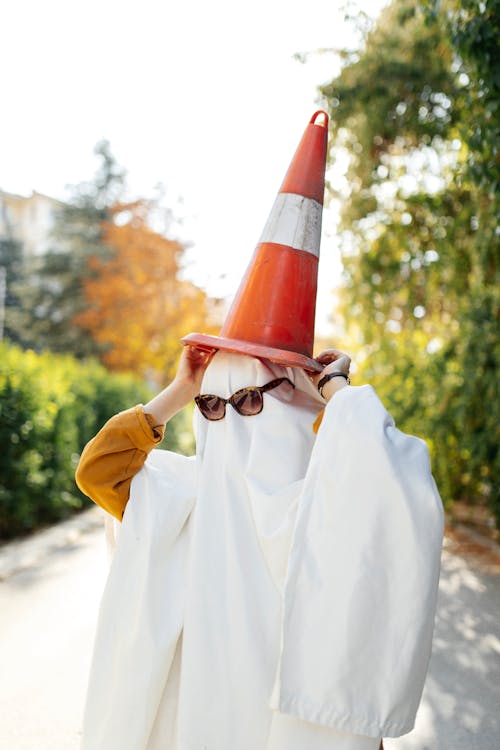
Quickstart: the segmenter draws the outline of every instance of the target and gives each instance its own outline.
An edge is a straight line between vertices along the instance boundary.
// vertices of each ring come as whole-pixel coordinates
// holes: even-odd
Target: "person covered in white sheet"
[[[314,374],[254,357],[222,351],[207,352],[186,345],[174,381],[148,403],[113,417],[83,451],[77,474],[80,489],[122,522],[101,605],[84,718],[82,750],[378,750],[383,736],[398,736],[412,729],[430,658],[443,528],[442,505],[431,474],[425,442],[399,432],[370,385],[349,385],[350,356],[333,348],[316,357],[324,369]],[[162,438],[164,424],[195,398],[196,457],[189,458],[154,448]]]

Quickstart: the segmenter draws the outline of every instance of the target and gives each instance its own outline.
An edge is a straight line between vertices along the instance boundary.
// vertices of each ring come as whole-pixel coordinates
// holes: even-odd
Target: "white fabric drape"
[[[202,391],[227,397],[243,386],[262,384],[286,374],[296,385],[295,391],[286,385],[264,395],[264,411],[255,417],[242,417],[228,404],[225,420],[210,423],[196,413],[197,460],[154,450],[133,483],[101,607],[85,717],[83,750],[377,750],[380,736],[410,729],[426,673],[431,641],[442,529],[442,512],[422,442],[399,433],[370,387],[344,389],[331,400],[316,439],[311,425],[322,404],[304,372],[219,351],[206,371]]]
[[[273,702],[281,711],[327,726],[368,735],[398,736],[412,730],[430,657],[443,531],[442,505],[430,470],[427,448],[422,440],[400,432],[370,386],[342,389],[329,404],[313,450],[300,502],[286,585],[280,670]]]

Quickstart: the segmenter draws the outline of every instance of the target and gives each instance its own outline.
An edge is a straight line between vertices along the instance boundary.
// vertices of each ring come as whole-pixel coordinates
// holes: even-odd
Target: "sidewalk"
[[[14,574],[41,564],[52,553],[75,543],[82,536],[104,525],[105,512],[96,506],[88,509],[65,521],[38,532],[32,534],[25,538],[14,540],[0,545],[0,582],[5,580]]]

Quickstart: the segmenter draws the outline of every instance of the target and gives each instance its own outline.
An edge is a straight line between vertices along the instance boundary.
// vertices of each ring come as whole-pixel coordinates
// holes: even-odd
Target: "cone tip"
[[[327,113],[323,110],[318,110],[311,116],[310,124],[315,124],[324,127],[328,126],[329,117]],[[317,122],[317,119],[321,117],[323,122]]]

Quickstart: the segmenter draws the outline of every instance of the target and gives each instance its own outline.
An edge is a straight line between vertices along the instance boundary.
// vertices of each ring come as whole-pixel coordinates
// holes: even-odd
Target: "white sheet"
[[[262,414],[243,418],[228,405],[226,419],[211,423],[196,415],[197,461],[155,450],[134,480],[103,599],[88,693],[82,750],[378,750],[380,735],[411,728],[427,667],[432,631],[442,529],[442,512],[422,442],[398,433],[371,388],[347,388],[332,398],[316,440],[311,425],[322,403],[303,372],[219,351],[206,371],[202,392],[228,396],[243,386],[262,384],[286,374],[296,383],[296,390],[284,387],[265,394]]]

